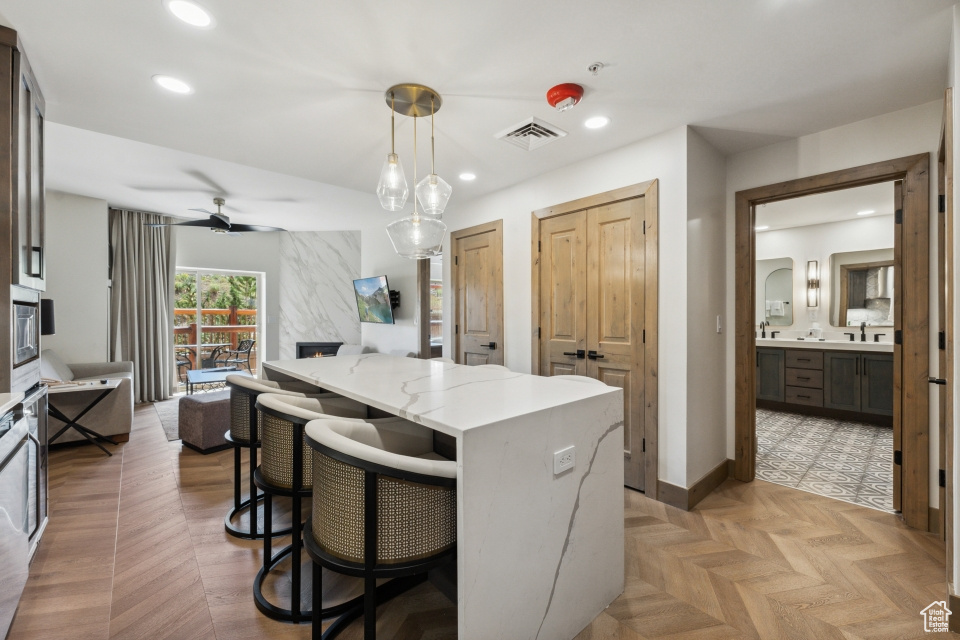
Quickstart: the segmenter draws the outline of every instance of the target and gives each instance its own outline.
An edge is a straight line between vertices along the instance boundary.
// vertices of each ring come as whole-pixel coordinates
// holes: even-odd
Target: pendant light
[[[399,256],[411,259],[420,259],[435,256],[442,253],[442,242],[446,232],[446,225],[437,218],[421,215],[417,206],[417,198],[414,197],[414,210],[412,214],[387,225],[386,230],[396,252]],[[414,113],[414,181],[416,181],[417,170],[416,115]]]
[[[431,174],[424,178],[415,188],[416,197],[423,209],[423,213],[440,217],[452,193],[452,187],[435,173],[434,115],[435,111],[433,98],[431,98]]]
[[[401,211],[405,205],[409,192],[403,168],[395,151],[395,116],[394,95],[392,91],[388,91],[391,107],[391,151],[387,156],[383,166],[377,188],[377,194],[383,208],[389,211]]]

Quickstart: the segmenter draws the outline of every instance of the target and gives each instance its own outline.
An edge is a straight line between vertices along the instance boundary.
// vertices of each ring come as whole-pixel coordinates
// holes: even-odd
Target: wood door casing
[[[624,431],[625,484],[640,490],[644,489],[643,458],[643,416],[644,396],[643,375],[644,285],[643,198],[634,198],[587,210],[587,376],[623,389],[625,426]]]
[[[586,257],[586,212],[582,211],[543,220],[540,231],[541,270],[540,285],[541,314],[540,323],[541,338],[540,367],[541,375],[586,375],[586,360],[570,354],[586,349],[587,326]]]
[[[902,330],[902,322],[903,296],[896,294],[903,291],[903,270],[895,267],[902,264],[902,224],[894,224],[894,260],[895,264],[894,281],[894,334]],[[895,375],[894,380],[894,412],[892,432],[893,436],[893,451],[902,451],[902,377]],[[893,464],[893,510],[902,511],[902,465]],[[903,183],[901,179],[894,182],[894,209],[902,209],[903,197]],[[897,344],[894,339],[894,371],[903,371],[903,353],[902,346]]]
[[[488,364],[504,365],[503,320],[502,235],[502,221],[491,223],[452,233],[454,253],[455,309],[456,361],[461,364],[473,365]]]

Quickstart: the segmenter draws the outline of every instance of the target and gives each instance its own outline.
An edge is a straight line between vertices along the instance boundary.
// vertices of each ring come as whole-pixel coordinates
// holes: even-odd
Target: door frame
[[[930,154],[925,153],[739,191],[735,194],[735,279],[736,283],[735,322],[735,455],[734,478],[746,482],[754,480],[756,459],[755,334],[755,256],[756,252],[755,209],[758,205],[815,194],[886,182],[903,181],[902,261],[897,272],[902,274],[901,298],[903,345],[894,347],[902,353],[902,368],[894,373],[895,407],[899,396],[901,411],[893,417],[901,421],[903,497],[901,511],[907,525],[929,531],[929,325],[930,237],[929,176]],[[905,414],[911,420],[901,420]]]
[[[943,250],[940,272],[945,278],[939,285],[944,294],[945,302],[941,314],[945,321],[941,328],[944,332],[944,348],[941,352],[939,378],[947,378],[947,384],[942,389],[943,397],[940,420],[940,469],[944,470],[945,486],[940,488],[940,531],[945,547],[948,582],[951,595],[957,578],[953,573],[953,510],[953,490],[954,404],[953,386],[954,368],[954,276],[953,239],[954,235],[953,162],[953,89],[947,87],[944,98],[944,106],[937,158],[938,172],[938,195],[944,205],[939,210],[938,232],[942,234],[940,244]]]
[[[460,317],[459,266],[457,259],[460,241],[466,238],[493,231],[499,234],[501,254],[500,285],[498,291],[499,324],[501,331],[500,338],[503,350],[504,362],[506,362],[506,334],[504,322],[503,301],[504,288],[503,283],[503,219],[481,224],[451,232],[451,255],[454,259],[451,268],[451,277],[453,300],[453,321],[456,328]],[[460,343],[461,335],[455,328],[453,344],[452,359],[459,364]]]
[[[430,318],[430,258],[424,258],[416,261],[417,269],[417,296],[416,315],[418,327],[418,359],[431,359]]]
[[[659,284],[658,259],[659,185],[658,178],[538,210],[531,212],[531,374],[540,375],[540,259],[539,244],[541,220],[595,207],[612,204],[616,202],[640,197],[644,197],[645,251],[645,303],[644,320],[645,340],[643,376],[644,391],[646,402],[644,409],[644,438],[646,442],[644,480],[644,492],[647,497],[657,500],[658,486],[658,298]]]

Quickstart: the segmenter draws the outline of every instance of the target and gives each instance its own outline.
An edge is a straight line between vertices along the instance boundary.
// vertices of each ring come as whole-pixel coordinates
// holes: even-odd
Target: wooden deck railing
[[[228,344],[228,349],[236,349],[242,339],[256,339],[257,309],[201,309],[202,324],[198,325],[196,321],[196,309],[174,309],[175,326],[174,331],[174,346],[181,345],[214,344]],[[197,369],[196,354],[191,348],[189,355],[192,367]],[[251,369],[255,370],[254,363],[256,359],[256,344],[251,354]],[[226,321],[223,325],[216,322],[222,318]]]

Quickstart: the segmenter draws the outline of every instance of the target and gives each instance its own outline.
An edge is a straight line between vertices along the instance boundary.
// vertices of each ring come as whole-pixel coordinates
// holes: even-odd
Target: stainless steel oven
[[[28,517],[27,524],[30,543],[30,558],[34,554],[47,521],[47,493],[48,471],[47,422],[47,386],[41,385],[27,393],[21,405],[23,419],[27,422],[28,432],[28,451],[29,455],[28,470]]]
[[[18,412],[9,412],[0,419],[0,637],[6,636],[28,576],[29,552],[28,512],[30,444],[28,420]]]

